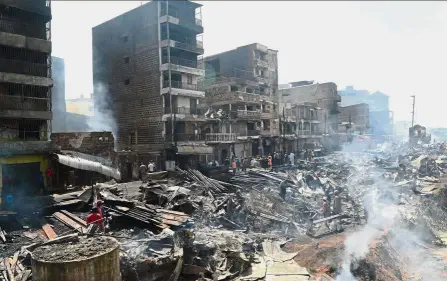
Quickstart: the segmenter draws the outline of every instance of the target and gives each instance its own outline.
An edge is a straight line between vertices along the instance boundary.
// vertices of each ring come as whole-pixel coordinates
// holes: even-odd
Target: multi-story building
[[[339,103],[341,102],[341,98],[337,91],[337,86],[334,82],[320,83],[315,83],[312,81],[301,81],[290,83],[292,87],[279,90],[281,99],[285,103],[297,104],[308,103],[313,103],[320,109],[319,120],[320,118],[322,132],[324,136],[323,141],[323,145],[328,149],[334,149],[340,146],[340,142],[338,134],[338,129]]]
[[[219,160],[234,155],[241,157],[271,154],[275,149],[276,140],[273,138],[279,136],[279,125],[277,113],[278,72],[277,51],[268,48],[258,43],[249,44],[226,52],[210,56],[205,58],[205,78],[202,85],[206,90],[206,101],[217,115],[225,115],[207,129],[207,143],[216,145],[215,155]]]
[[[280,102],[279,106],[280,110],[281,130],[280,129],[283,149],[287,152],[296,151],[302,151],[305,149],[313,149],[322,145],[321,144],[323,135],[321,125],[321,109],[314,103],[305,102],[300,104],[284,103]]]
[[[40,0],[0,0],[0,192],[4,195],[9,191],[18,196],[24,194],[32,194],[39,191],[42,185],[39,181],[42,172],[47,170],[49,159],[50,146],[49,136],[51,129],[52,112],[51,105],[51,89],[53,82],[51,75],[51,31],[50,27],[51,13],[50,1]]]
[[[78,98],[67,99],[66,102],[66,111],[70,113],[80,114],[88,116],[94,116],[94,101],[92,97],[91,96],[87,97],[81,94],[82,95]]]
[[[356,134],[368,134],[370,127],[370,116],[369,105],[365,103],[359,103],[361,104],[356,104],[344,107],[340,107],[339,123],[347,129],[345,131],[343,128],[343,131]]]
[[[145,4],[93,28],[93,72],[95,105],[98,110],[112,110],[117,129],[116,141],[119,158],[123,168],[123,176],[128,178],[137,174],[137,168],[142,161],[156,160],[158,168],[165,162],[161,159],[173,159],[175,154],[186,155],[193,153],[210,153],[200,132],[201,126],[205,120],[204,109],[200,106],[205,93],[197,88],[197,80],[205,74],[200,59],[204,51],[201,36],[203,32],[201,17],[200,4],[188,1],[154,1]]]
[[[370,130],[372,134],[376,136],[387,135],[391,135],[393,132],[393,112],[389,108],[389,96],[383,93],[378,91],[371,94],[366,90],[357,90],[352,86],[348,86],[343,90],[339,91],[339,93],[342,97],[342,106],[350,106],[356,104],[366,103],[369,107],[370,125]]]
[[[64,59],[58,57],[52,56],[52,76],[54,83],[52,90],[51,101],[52,99],[52,106],[53,118],[51,126],[52,132],[65,132],[67,125],[67,120],[65,94],[65,64]]]

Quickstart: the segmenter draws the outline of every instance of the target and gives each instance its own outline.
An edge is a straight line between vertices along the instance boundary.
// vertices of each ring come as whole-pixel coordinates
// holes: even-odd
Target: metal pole
[[[415,95],[410,96],[413,98],[412,113],[411,111],[412,115],[412,128],[414,125],[414,121],[415,105]]]
[[[174,126],[173,109],[174,111],[172,98],[171,71],[171,63],[170,50],[170,46],[168,43],[167,50],[168,57],[168,61],[169,89],[170,106],[171,108],[170,112],[171,122],[171,142],[174,142]],[[166,23],[167,29],[167,39],[170,40],[170,32],[169,19]],[[169,17],[169,1],[166,1],[166,12],[168,19]]]
[[[285,122],[285,107],[283,107],[283,131],[282,129],[283,137],[283,151],[284,155],[286,154],[285,141],[285,131],[284,127],[285,123],[284,120]]]

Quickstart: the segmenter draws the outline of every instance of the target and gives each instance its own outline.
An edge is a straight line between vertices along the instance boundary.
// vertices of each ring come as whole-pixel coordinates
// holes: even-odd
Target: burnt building
[[[337,91],[337,86],[334,82],[320,83],[314,83],[314,81],[299,81],[290,83],[290,87],[279,90],[281,98],[285,103],[298,104],[307,102],[316,104],[317,107],[321,109],[319,117],[321,122],[321,129],[323,133],[323,144],[327,149],[331,150],[339,148],[341,144],[340,138],[338,134],[339,113],[340,113],[339,103],[341,102],[341,97]]]
[[[235,49],[211,56],[205,58],[205,77],[202,85],[206,92],[206,99],[215,114],[220,116],[219,122],[211,122],[207,129],[207,143],[216,145],[215,156],[219,159],[224,159],[234,154],[239,157],[266,155],[275,151],[276,141],[275,137],[279,136],[279,124],[277,111],[278,73],[277,51],[257,43],[239,47]]]
[[[369,105],[365,103],[359,103],[361,104],[356,104],[348,106],[340,107],[339,123],[342,125],[341,131],[357,134],[366,134],[369,132],[370,124],[370,116]]]
[[[166,160],[175,160],[176,155],[189,154],[195,149],[189,146],[201,147],[205,142],[199,131],[205,119],[201,101],[205,93],[197,88],[197,81],[205,74],[200,57],[204,52],[201,36],[203,32],[201,17],[201,5],[190,1],[154,1],[145,4],[93,28],[93,74],[95,107],[100,111],[111,111],[115,120],[117,129],[116,141],[118,156],[124,168],[124,178],[137,175],[137,168],[142,161],[146,164],[150,160],[155,160],[157,167],[163,166]],[[197,153],[209,151],[197,149]]]
[[[51,102],[51,88],[53,84],[51,66],[51,10],[50,1],[40,0],[0,0],[0,185],[0,190],[3,196],[9,191],[19,198],[23,195],[37,194],[43,187],[40,176],[46,171],[49,161],[50,144],[49,137],[51,130],[52,111]]]

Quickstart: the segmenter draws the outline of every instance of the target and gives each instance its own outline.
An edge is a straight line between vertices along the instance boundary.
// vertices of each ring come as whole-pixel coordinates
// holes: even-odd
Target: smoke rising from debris
[[[349,235],[345,241],[345,249],[343,254],[341,267],[335,281],[358,281],[352,272],[356,270],[359,265],[359,261],[365,259],[375,241],[383,237],[387,245],[400,257],[405,257],[406,268],[402,268],[401,272],[411,276],[416,276],[424,280],[439,281],[443,280],[442,274],[445,269],[441,259],[436,259],[433,254],[433,250],[424,245],[424,241],[428,241],[432,238],[423,222],[415,222],[413,225],[402,219],[407,214],[408,208],[412,208],[405,195],[400,195],[399,188],[390,185],[390,183],[379,176],[381,172],[367,166],[363,171],[358,174],[363,177],[366,175],[374,180],[374,185],[368,188],[363,195],[363,204],[369,216],[368,222],[359,230]],[[358,162],[365,161],[356,155],[352,162]],[[406,205],[398,204],[402,201],[406,201]],[[351,181],[358,181],[359,179],[352,178]],[[346,150],[353,151],[352,147]],[[384,260],[390,257],[383,257]],[[379,267],[383,265],[373,265]],[[345,152],[347,156],[350,153]],[[350,190],[350,193],[355,191]]]
[[[96,131],[111,131],[113,134],[116,143],[117,137],[117,127],[113,113],[112,108],[112,102],[108,93],[107,87],[101,84],[96,84],[94,90],[94,107],[95,111],[94,113],[94,117],[88,119],[87,123],[91,130]]]

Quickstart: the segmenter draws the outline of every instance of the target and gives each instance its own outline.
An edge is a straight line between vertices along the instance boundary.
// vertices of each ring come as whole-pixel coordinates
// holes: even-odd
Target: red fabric
[[[100,214],[96,213],[92,213],[87,216],[86,221],[88,225],[93,223],[98,225],[102,225],[102,216]]]
[[[46,176],[48,177],[52,177],[52,169],[50,168],[48,168],[46,172]]]

